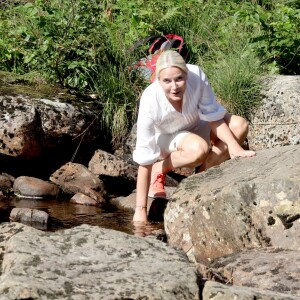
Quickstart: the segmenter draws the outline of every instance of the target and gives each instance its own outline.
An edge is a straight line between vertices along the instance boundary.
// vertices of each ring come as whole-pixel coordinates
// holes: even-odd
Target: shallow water
[[[150,223],[145,226],[134,226],[132,222],[133,212],[125,210],[121,210],[111,205],[107,205],[104,207],[89,206],[70,203],[69,201],[56,199],[48,200],[25,199],[16,197],[12,197],[11,199],[2,199],[0,202],[0,222],[9,222],[9,216],[11,211],[14,207],[21,208],[25,208],[38,209],[47,212],[49,215],[49,225],[46,231],[57,231],[57,230],[69,228],[83,224],[95,225],[104,228],[111,229],[139,236],[143,236],[148,235],[157,230],[163,229],[163,223],[161,222]]]

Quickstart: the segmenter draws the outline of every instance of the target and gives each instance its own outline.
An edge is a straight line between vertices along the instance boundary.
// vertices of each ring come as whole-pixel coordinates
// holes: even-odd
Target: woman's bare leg
[[[209,145],[204,139],[197,135],[192,133],[188,133],[184,138],[178,147],[178,151],[173,152],[165,159],[154,164],[154,168],[165,174],[174,169],[184,167],[188,167],[193,168],[203,163],[206,159],[209,153]]]
[[[137,189],[136,208],[135,213],[133,219],[134,222],[147,222],[147,194],[148,194],[150,174],[161,173],[165,174],[172,170],[176,168],[185,167],[191,167],[193,168],[205,161],[209,152],[209,147],[208,142],[199,136],[192,133],[188,133],[182,140],[178,147],[178,151],[172,152],[168,157],[161,161],[157,162],[152,166],[140,166],[138,172]]]
[[[212,167],[220,164],[225,161],[229,159],[230,157],[226,144],[217,138],[213,132],[211,132],[211,136],[212,148],[205,162],[201,166],[198,171],[200,172]],[[241,146],[244,142],[248,133],[248,122],[243,118],[239,116],[235,115],[226,114],[224,119],[227,124],[233,135]]]

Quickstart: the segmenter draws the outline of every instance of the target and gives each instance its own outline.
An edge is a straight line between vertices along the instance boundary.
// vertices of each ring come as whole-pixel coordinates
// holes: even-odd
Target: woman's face
[[[175,101],[181,101],[185,92],[186,88],[186,85],[187,75],[184,71],[177,67],[170,67],[163,69],[159,74],[159,79],[158,77],[159,82],[163,89],[167,98],[170,102]]]

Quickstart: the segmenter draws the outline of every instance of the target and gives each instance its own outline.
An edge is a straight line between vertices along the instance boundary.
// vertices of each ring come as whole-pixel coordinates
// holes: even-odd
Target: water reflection
[[[160,229],[158,228],[158,224],[160,223],[150,223],[152,222],[146,223],[148,224],[138,222],[134,222],[133,225],[133,233],[135,236],[144,237],[154,234],[158,237],[161,235],[162,228]],[[159,238],[162,239],[164,239],[164,237]]]
[[[51,199],[53,200],[42,200],[26,199],[13,197],[10,199],[2,199],[0,203],[0,222],[9,222],[9,216],[11,211],[14,207],[23,208],[27,208],[43,210],[49,214],[50,223],[47,229],[49,231],[54,231],[69,228],[83,224],[96,225],[104,228],[111,229],[139,236],[144,236],[152,234],[158,230],[163,230],[163,221],[150,223],[142,226],[135,226],[132,222],[133,212],[125,210],[121,210],[111,205],[107,205],[103,207],[89,206],[70,203],[69,201],[65,200]]]

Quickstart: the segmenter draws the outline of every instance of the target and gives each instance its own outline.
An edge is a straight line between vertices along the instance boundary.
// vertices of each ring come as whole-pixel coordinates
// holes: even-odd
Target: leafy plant
[[[261,23],[264,30],[262,34],[252,41],[258,43],[258,50],[262,55],[266,56],[268,61],[275,64],[278,68],[280,73],[289,74],[298,74],[300,67],[300,10],[292,8],[282,4],[276,4],[275,9],[272,14],[268,13],[262,16]]]
[[[269,66],[269,72],[285,74],[299,74],[300,64],[300,57],[299,53],[300,49],[300,14],[299,3],[296,1],[282,1],[275,3],[267,1],[269,5],[262,6],[255,4],[246,3],[242,5],[240,9],[236,11],[235,16],[237,21],[246,23],[252,28],[256,29],[253,36],[249,36],[249,43],[251,43],[253,48]]]

